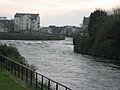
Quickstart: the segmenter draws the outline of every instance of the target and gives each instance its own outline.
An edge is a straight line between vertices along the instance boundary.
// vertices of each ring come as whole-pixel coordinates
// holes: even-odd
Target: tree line
[[[89,37],[81,36],[80,35],[75,37],[73,40],[74,46],[74,51],[79,53],[91,55],[99,57],[101,57],[109,59],[113,59],[119,62],[120,62],[120,8],[117,8],[110,11],[107,11],[99,9],[98,9],[91,13],[88,28]]]

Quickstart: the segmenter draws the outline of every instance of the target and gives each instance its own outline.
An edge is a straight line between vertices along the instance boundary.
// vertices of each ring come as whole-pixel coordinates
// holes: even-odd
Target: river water
[[[25,57],[28,62],[36,66],[38,70],[37,71],[46,76],[52,79],[69,87],[73,90],[120,90],[120,71],[119,66],[116,65],[112,63],[98,62],[97,60],[101,61],[103,59],[99,58],[96,58],[85,55],[74,53],[73,47],[72,38],[66,38],[65,40],[57,41],[27,41],[9,40],[1,40],[0,43],[4,43],[11,44],[17,47],[22,56]]]

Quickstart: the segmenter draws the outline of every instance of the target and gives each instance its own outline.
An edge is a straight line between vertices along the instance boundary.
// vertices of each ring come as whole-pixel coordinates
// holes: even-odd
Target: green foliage
[[[27,63],[27,62],[24,57],[21,56],[16,47],[10,46],[12,45],[9,46],[5,44],[1,44],[3,45],[0,45],[0,54],[1,54],[10,58],[22,64],[26,65]]]
[[[115,47],[114,46],[114,40],[110,39],[106,40],[100,43],[95,43],[95,41],[91,49],[90,50],[90,54],[96,56],[105,58],[114,59],[119,59],[119,52],[118,54],[119,50]]]
[[[74,49],[75,51],[83,54],[87,54],[87,53],[89,49],[92,45],[93,41],[93,38],[84,37],[78,36],[74,38],[73,41],[74,45]]]
[[[100,27],[102,23],[103,22],[105,17],[107,16],[107,12],[106,12],[102,10],[99,9],[97,10],[92,13],[91,12],[90,19],[90,20],[88,28],[89,31],[89,35],[94,37],[95,35],[96,37],[98,26],[97,28],[98,24]]]
[[[0,54],[1,54],[11,59],[24,65],[25,66],[26,66],[26,67],[21,67],[19,65],[19,69],[18,66],[17,62],[16,65],[14,62],[10,62],[13,64],[9,65],[11,64],[8,64],[8,67],[12,68],[12,72],[14,72],[14,75],[17,76],[18,74],[19,73],[20,73],[20,77],[18,78],[21,78],[22,76],[22,72],[23,74],[24,78],[23,76],[23,81],[26,81],[26,77],[25,77],[26,75],[28,79],[28,83],[31,83],[30,78],[31,80],[31,76],[33,81],[37,80],[35,78],[37,77],[34,75],[36,75],[34,71],[36,71],[36,67],[33,65],[29,65],[25,59],[25,58],[21,56],[21,55],[18,51],[16,47],[10,46],[12,45],[1,44],[0,47]],[[13,88],[15,89],[9,89],[6,87],[4,88],[6,89],[2,88],[4,89],[2,90],[24,90],[26,89],[21,89],[19,85],[19,88],[17,85]],[[6,59],[0,56],[0,62],[1,60],[4,64],[5,61],[6,65],[9,61]],[[32,82],[32,85],[34,87],[30,87],[31,89],[29,90],[35,90],[36,89],[35,85],[36,86],[34,82]],[[5,82],[6,86],[7,86],[10,87],[11,85],[15,85],[14,84],[15,83],[11,81],[13,84],[7,85],[10,83],[6,80],[6,84]],[[45,88],[42,90],[47,90],[48,87],[47,84],[43,84],[43,88]],[[39,86],[41,84],[38,80],[38,84]],[[31,69],[27,69],[25,68],[27,67]],[[31,75],[31,71],[32,69],[32,77]],[[51,88],[50,86],[50,90],[53,90]],[[1,78],[1,73],[0,72],[0,76]],[[2,89],[1,85],[0,83],[0,86]],[[10,80],[9,78],[6,79]],[[39,88],[40,90],[40,88],[38,85]],[[9,70],[11,70],[10,68]],[[14,71],[15,70],[17,71]],[[1,82],[1,79],[0,80]],[[4,83],[4,80],[3,81]]]
[[[79,53],[92,55],[94,56],[106,58],[110,59],[114,59],[116,61],[120,62],[120,9],[118,10],[114,10],[114,13],[110,15],[107,15],[107,12],[106,12],[102,10],[97,10],[92,13],[91,12],[90,19],[90,20],[88,28],[90,37],[86,38],[88,37],[75,37],[74,40],[74,51]]]
[[[17,78],[10,76],[10,74],[8,75],[9,74],[1,69],[0,70],[0,89],[3,90],[28,90],[27,85],[26,87],[23,83],[19,82],[20,81],[15,79]]]
[[[36,69],[37,68],[33,65],[29,65],[27,61],[26,59],[25,61],[25,58],[21,56],[21,55],[16,47],[10,45],[2,44],[0,46],[0,54],[1,54],[17,62],[30,68],[35,71]],[[0,59],[3,63],[5,58],[1,57],[0,57]],[[14,66],[13,65],[13,67],[14,67]]]

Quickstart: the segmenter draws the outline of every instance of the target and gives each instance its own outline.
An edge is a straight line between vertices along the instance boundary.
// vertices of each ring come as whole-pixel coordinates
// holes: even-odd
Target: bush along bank
[[[95,56],[109,59],[113,59],[116,63],[116,61],[119,62],[120,62],[120,9],[118,8],[113,10],[112,14],[109,14],[108,16],[108,12],[104,11],[105,10],[100,10],[100,9],[95,11],[90,15],[90,19],[88,27],[89,37],[79,36],[74,37],[73,41],[74,45],[74,51],[78,53],[84,54],[91,55]]]
[[[36,70],[34,66],[33,65],[29,65],[27,61],[28,60],[24,60],[26,59],[20,55],[22,54],[19,53],[17,48],[13,46],[4,44],[1,44],[0,47],[0,54],[5,56],[21,64],[31,68],[31,69],[35,71]],[[4,62],[4,60],[1,56],[0,59],[0,61]]]
[[[15,76],[21,78],[22,76],[24,80],[26,75],[28,79],[29,78],[32,78],[34,81],[35,77],[35,74],[34,73],[36,70],[35,66],[28,64],[28,63],[25,59],[25,58],[21,56],[21,55],[18,51],[16,47],[10,46],[12,45],[1,44],[0,47],[0,64],[1,68],[2,68],[10,72]],[[26,68],[30,68],[31,69],[29,70],[26,69]],[[29,71],[32,70],[33,71],[31,74],[31,71]],[[25,68],[24,69],[24,66],[27,67]],[[9,58],[12,60],[7,59]],[[27,70],[27,72],[26,74],[26,70]],[[23,73],[22,75],[20,74]],[[21,63],[21,67],[20,65]],[[32,76],[30,75],[32,74]]]

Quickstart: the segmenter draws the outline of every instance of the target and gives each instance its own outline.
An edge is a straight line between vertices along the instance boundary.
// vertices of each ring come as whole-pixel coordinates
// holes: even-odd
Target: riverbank
[[[90,55],[96,57],[100,57],[105,59],[109,59],[110,60],[105,62],[117,63],[115,64],[120,65],[120,52],[119,48],[116,47],[116,45],[114,45],[114,40],[110,39],[112,40],[109,39],[102,42],[98,43],[96,41],[95,42],[93,38],[88,37],[76,36],[78,37],[74,37],[73,42],[74,46],[74,50],[77,54],[78,53],[86,55]]]
[[[113,14],[109,15],[107,14],[108,12],[98,9],[100,10],[97,10],[92,13],[91,12],[88,28],[89,37],[82,36],[78,36],[74,37],[73,42],[74,46],[74,50],[75,52],[87,55],[96,56],[94,57],[99,57],[107,59],[110,59],[112,63],[113,62],[120,63],[120,14],[115,12]],[[116,9],[113,11],[117,11],[120,9]]]
[[[64,36],[60,35],[28,35],[20,34],[6,33],[0,33],[0,40],[63,40],[66,38]]]
[[[12,76],[7,72],[0,68],[0,89],[3,90],[29,90],[27,86],[28,85],[23,84],[23,82],[22,82],[16,78]]]

